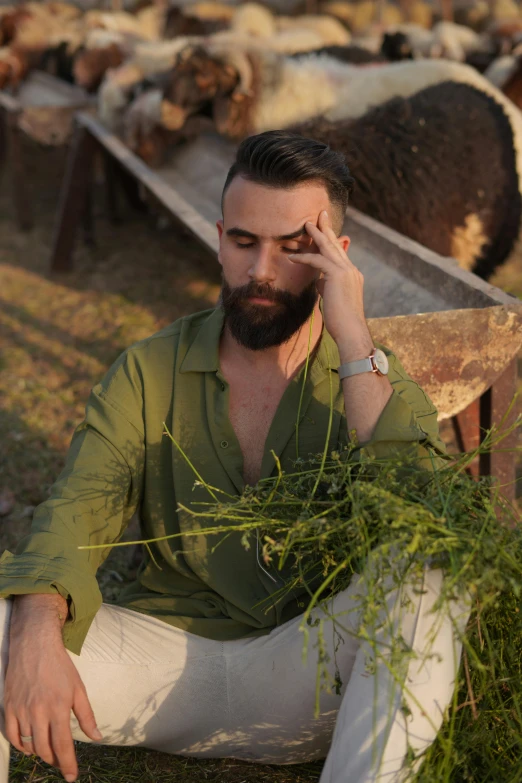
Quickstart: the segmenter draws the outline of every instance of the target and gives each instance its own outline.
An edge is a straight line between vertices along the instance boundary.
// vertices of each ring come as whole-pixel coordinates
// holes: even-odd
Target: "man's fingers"
[[[316,244],[321,251],[321,252],[325,252],[327,249],[332,247],[334,243],[326,236],[319,226],[315,226],[312,222],[309,221],[305,223],[305,228]]]
[[[21,741],[19,723],[17,719],[10,709],[6,709],[5,716],[5,726],[7,739],[16,749],[24,753],[27,752]],[[30,735],[30,731],[27,733]]]
[[[307,230],[322,254],[333,262],[340,266],[346,264],[347,259],[347,255],[344,250],[340,245],[336,236],[332,229],[328,229],[330,236],[326,234],[324,230],[310,222],[306,222],[305,226]]]
[[[333,228],[329,214],[324,209],[320,214],[318,224],[321,230],[325,233],[327,237],[336,242],[337,238]]]
[[[51,746],[50,733],[50,726],[47,718],[43,715],[40,715],[33,723],[32,729],[34,750],[35,754],[48,764],[53,765],[55,761]]]
[[[314,254],[310,253],[306,254],[302,253],[290,254],[287,256],[291,262],[299,263],[310,266],[325,273],[331,268],[331,262],[321,254]]]
[[[77,688],[73,705],[73,710],[79,723],[80,727],[84,734],[94,741],[99,742],[104,738],[97,727],[95,717],[86,692],[83,688]]]
[[[78,768],[74,745],[69,721],[65,720],[63,721],[54,721],[51,727],[51,737],[52,749],[56,760],[56,764],[60,769],[63,775],[67,781],[75,781],[78,775]]]

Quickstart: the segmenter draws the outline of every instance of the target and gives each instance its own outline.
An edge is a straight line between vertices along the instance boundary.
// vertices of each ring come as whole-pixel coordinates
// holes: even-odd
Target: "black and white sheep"
[[[522,216],[522,200],[517,172],[517,153],[513,127],[503,107],[492,97],[470,85],[448,82],[424,89],[407,98],[394,98],[373,109],[357,120],[332,123],[319,120],[293,126],[295,131],[324,142],[345,155],[357,184],[351,202],[356,208],[442,255],[455,257],[460,265],[487,279],[512,251],[519,236]]]

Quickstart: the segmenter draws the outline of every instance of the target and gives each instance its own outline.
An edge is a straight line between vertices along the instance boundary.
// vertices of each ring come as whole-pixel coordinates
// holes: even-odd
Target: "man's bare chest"
[[[240,445],[243,457],[243,476],[246,483],[253,485],[261,478],[261,468],[266,440],[285,387],[274,388],[265,384],[250,384],[237,384],[230,387],[229,402],[229,417],[233,428]]]

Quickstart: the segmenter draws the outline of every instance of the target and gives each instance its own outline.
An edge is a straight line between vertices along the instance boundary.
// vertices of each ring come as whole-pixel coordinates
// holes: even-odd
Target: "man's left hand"
[[[373,349],[373,342],[367,327],[364,313],[363,294],[364,277],[351,261],[332,228],[329,216],[325,210],[319,214],[317,227],[311,222],[306,222],[305,227],[320,253],[309,253],[289,254],[289,259],[295,263],[300,263],[313,267],[322,273],[316,284],[323,301],[323,310],[325,326],[338,346],[342,362],[360,359],[370,354]]]

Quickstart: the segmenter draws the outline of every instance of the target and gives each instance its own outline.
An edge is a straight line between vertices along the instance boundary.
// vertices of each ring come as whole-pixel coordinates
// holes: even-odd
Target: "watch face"
[[[376,349],[373,356],[374,363],[378,370],[382,375],[388,374],[389,366],[388,360],[386,355],[381,349]]]

